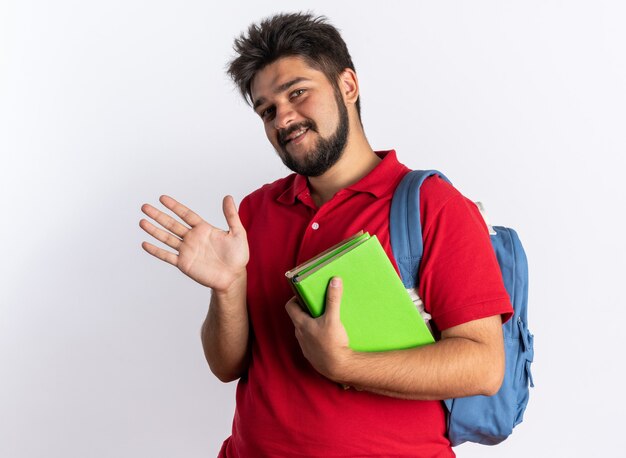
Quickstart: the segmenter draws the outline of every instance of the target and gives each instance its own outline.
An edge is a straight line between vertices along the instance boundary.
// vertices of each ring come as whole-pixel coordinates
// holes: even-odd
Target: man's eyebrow
[[[272,93],[277,94],[285,91],[294,85],[299,83],[303,81],[310,81],[310,79],[303,77],[298,77],[282,84],[274,89]],[[257,108],[264,103],[265,103],[265,99],[262,97],[255,101],[252,108],[256,111]]]

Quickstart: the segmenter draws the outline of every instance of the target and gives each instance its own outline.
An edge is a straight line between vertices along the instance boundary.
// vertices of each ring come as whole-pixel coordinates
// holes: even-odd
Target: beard
[[[336,101],[338,108],[339,121],[335,132],[328,138],[319,137],[314,149],[306,154],[299,160],[289,153],[286,148],[287,143],[283,140],[292,133],[305,128],[313,131],[319,133],[316,123],[310,119],[292,126],[280,132],[278,142],[280,146],[279,155],[284,165],[294,172],[307,177],[316,177],[322,175],[327,171],[341,158],[346,146],[349,130],[349,121],[347,109],[341,97],[336,95]]]

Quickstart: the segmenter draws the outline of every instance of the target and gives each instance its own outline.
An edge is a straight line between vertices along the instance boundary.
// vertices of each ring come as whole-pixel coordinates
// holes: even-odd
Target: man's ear
[[[357,76],[354,70],[347,68],[339,75],[339,87],[343,98],[346,105],[351,104],[355,104],[359,97],[359,85]]]

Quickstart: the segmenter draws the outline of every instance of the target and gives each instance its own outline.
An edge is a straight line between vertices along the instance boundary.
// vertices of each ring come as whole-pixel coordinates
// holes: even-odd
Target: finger
[[[178,256],[172,253],[160,248],[153,245],[148,242],[143,242],[142,247],[145,251],[154,256],[174,266],[178,266],[177,265]]]
[[[190,226],[193,227],[203,222],[203,219],[194,212],[182,204],[178,202],[174,199],[168,196],[162,195],[159,200],[164,205],[178,216],[185,222]]]
[[[172,233],[181,238],[189,231],[189,227],[185,226],[170,216],[163,212],[148,204],[144,204],[141,208],[142,212],[157,222],[163,227]]]
[[[301,306],[296,297],[294,296],[286,303],[285,308],[292,321],[297,325],[303,321],[304,319],[309,318],[309,315],[303,311]]]
[[[326,293],[326,306],[324,314],[330,319],[340,319],[340,311],[341,299],[343,291],[343,285],[341,277],[333,277],[330,281]]]
[[[178,251],[182,242],[179,238],[175,236],[168,232],[158,228],[148,221],[144,219],[142,219],[139,224],[142,229],[149,234],[161,242]]]
[[[234,235],[239,235],[242,231],[245,232],[243,226],[239,217],[236,205],[232,196],[228,195],[223,198],[223,212],[225,216],[229,229]]]

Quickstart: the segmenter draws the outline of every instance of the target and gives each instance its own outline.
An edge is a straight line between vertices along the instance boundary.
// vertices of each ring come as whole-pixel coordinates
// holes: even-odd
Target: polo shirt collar
[[[301,175],[297,174],[293,174],[294,178],[290,186],[289,186],[278,196],[277,201],[280,203],[287,205],[291,205],[295,203],[298,196],[302,201],[304,194],[309,193],[308,184],[307,178]]]
[[[358,192],[367,192],[378,198],[389,192],[391,187],[395,187],[401,175],[408,169],[398,162],[395,150],[377,151],[376,153],[382,160],[372,171],[356,183],[344,189]],[[297,199],[301,200],[306,200],[310,195],[307,178],[298,174],[294,174],[295,176],[291,185],[286,188],[285,191],[278,196],[277,201],[283,204],[290,205],[295,203]]]
[[[393,186],[394,190],[400,177],[407,168],[398,162],[395,150],[377,151],[376,153],[382,160],[370,173],[354,184],[345,188],[358,192],[367,192],[378,198],[389,192]]]

